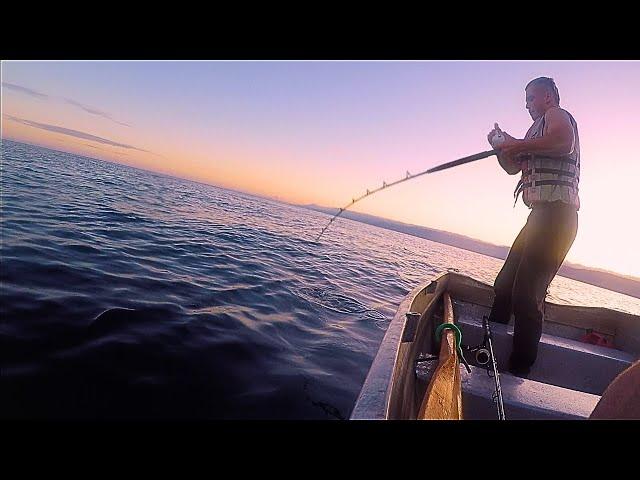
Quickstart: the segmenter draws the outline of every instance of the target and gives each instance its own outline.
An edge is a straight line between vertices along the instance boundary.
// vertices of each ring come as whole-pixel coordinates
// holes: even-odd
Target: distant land
[[[407,234],[504,260],[507,256],[510,247],[500,246],[455,233],[414,225],[357,212],[346,211],[340,216],[356,221]],[[640,298],[640,277],[627,276],[612,272],[593,268],[565,261],[557,273],[561,276],[638,298]],[[335,215],[340,209],[320,206],[314,204],[298,205],[298,206],[331,215]]]

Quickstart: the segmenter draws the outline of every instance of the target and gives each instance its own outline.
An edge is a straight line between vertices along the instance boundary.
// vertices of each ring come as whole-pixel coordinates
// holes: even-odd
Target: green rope
[[[440,342],[441,338],[441,334],[443,330],[448,329],[454,330],[456,338],[457,350],[460,357],[464,360],[464,358],[461,347],[462,343],[462,333],[457,325],[450,323],[441,323],[436,329],[435,333],[436,337],[436,341]]]

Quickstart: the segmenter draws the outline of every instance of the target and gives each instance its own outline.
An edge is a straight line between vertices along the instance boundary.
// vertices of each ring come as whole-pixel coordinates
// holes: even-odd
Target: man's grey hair
[[[560,99],[559,92],[552,77],[539,77],[530,81],[525,88],[525,90],[531,86],[541,86],[544,88],[554,96],[555,100],[558,105],[560,104]]]

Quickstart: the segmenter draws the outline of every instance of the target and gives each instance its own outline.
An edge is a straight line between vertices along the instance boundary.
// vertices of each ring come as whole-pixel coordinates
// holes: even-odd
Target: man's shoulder
[[[545,113],[545,117],[546,121],[551,120],[564,121],[572,123],[573,117],[570,112],[564,109],[559,106],[551,106]]]

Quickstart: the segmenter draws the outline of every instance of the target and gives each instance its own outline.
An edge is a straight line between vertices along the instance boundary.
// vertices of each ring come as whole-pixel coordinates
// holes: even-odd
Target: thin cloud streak
[[[135,150],[156,155],[159,155],[150,151],[130,145],[117,142],[90,134],[88,133],[53,125],[36,122],[5,114],[5,117],[11,120],[31,127],[53,132],[99,143],[116,147]]]
[[[68,104],[72,105],[90,114],[102,117],[120,125],[131,127],[131,125],[114,119],[112,115],[110,114],[83,104],[72,99],[66,98],[58,98]],[[29,88],[6,82],[2,82],[3,87],[43,100],[54,99],[56,98]]]
[[[88,147],[115,155],[120,156],[128,156],[128,154],[123,152],[119,152],[114,150],[109,150],[105,148],[101,148],[90,144],[77,142],[66,139],[62,139],[54,138],[53,141],[64,144],[69,145],[69,144],[80,145]]]
[[[11,90],[14,90],[34,97],[40,99],[49,99],[50,96],[39,92],[29,88],[14,84],[6,82],[2,82],[2,86]]]
[[[63,100],[68,104],[70,104],[79,108],[90,114],[100,116],[116,123],[124,126],[131,127],[131,125],[115,120],[111,115],[107,113],[93,108],[82,104],[72,99],[66,98]]]

